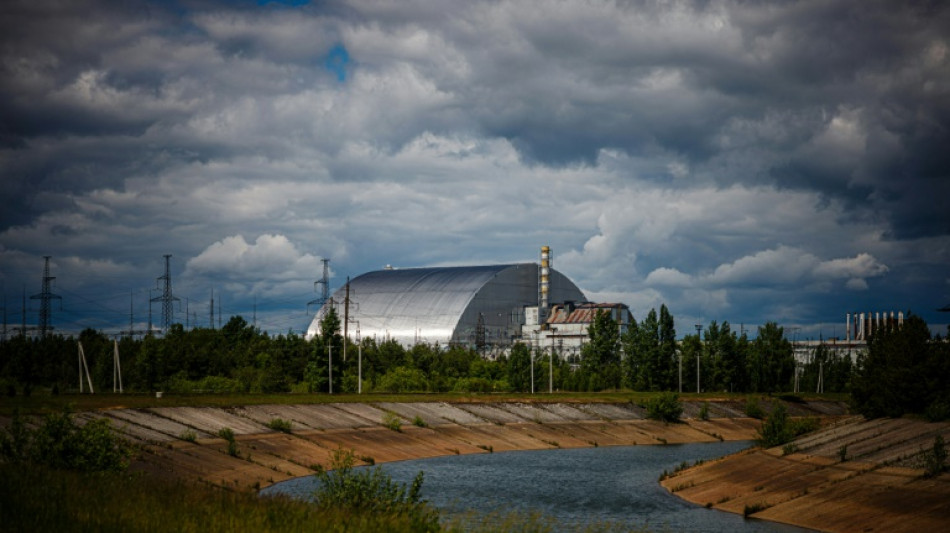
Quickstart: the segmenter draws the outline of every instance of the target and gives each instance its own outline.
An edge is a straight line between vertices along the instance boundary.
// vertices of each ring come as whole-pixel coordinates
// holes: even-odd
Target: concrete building
[[[582,347],[588,340],[588,329],[598,312],[607,312],[616,323],[620,334],[625,334],[633,318],[627,305],[619,303],[577,303],[569,301],[562,304],[553,305],[546,320],[540,324],[535,320],[531,323],[531,319],[538,316],[537,312],[528,312],[522,340],[536,349],[543,350],[554,349],[555,353],[573,363],[579,362]]]

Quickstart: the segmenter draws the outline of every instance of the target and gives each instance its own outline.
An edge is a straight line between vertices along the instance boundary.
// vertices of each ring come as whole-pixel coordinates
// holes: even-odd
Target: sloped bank
[[[906,419],[882,419],[866,421],[860,417],[848,417],[795,441],[790,448],[754,449],[684,470],[663,481],[662,485],[683,499],[722,510],[824,531],[843,532],[907,532],[946,531],[950,524],[950,472],[926,479],[920,461],[938,435],[950,440],[950,423],[935,423]]]
[[[251,490],[294,477],[311,475],[317,466],[328,466],[331,451],[341,447],[351,449],[367,464],[457,454],[486,453],[501,451],[697,442],[753,439],[761,422],[743,416],[743,402],[709,402],[709,420],[699,420],[700,403],[685,403],[684,423],[666,424],[646,419],[644,410],[631,403],[383,403],[352,403],[293,405],[261,405],[227,408],[205,407],[158,407],[139,409],[120,409],[82,413],[82,418],[106,417],[129,438],[142,444],[145,451],[133,462],[133,469],[166,477],[201,481],[238,490]],[[837,402],[814,402],[806,404],[789,404],[791,414],[841,417],[847,410]],[[217,435],[226,427],[234,433],[235,447]],[[290,423],[290,433],[272,429],[275,421]]]

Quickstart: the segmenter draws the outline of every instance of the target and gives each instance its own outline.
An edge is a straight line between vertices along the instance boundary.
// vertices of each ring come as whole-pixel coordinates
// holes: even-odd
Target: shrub
[[[419,415],[415,416],[412,422],[415,426],[419,427],[424,428],[428,427],[428,425]]]
[[[931,422],[939,422],[950,418],[950,402],[946,399],[941,398],[933,401],[926,409],[924,415]]]
[[[292,430],[292,425],[291,421],[286,420],[279,418],[274,418],[266,425],[271,429],[281,432],[290,434]]]
[[[794,443],[788,443],[783,446],[782,451],[783,456],[792,454],[798,452],[798,446]]]
[[[700,408],[699,413],[699,419],[705,421],[709,420],[709,406],[708,402],[703,402]]]
[[[754,398],[748,398],[745,407],[744,411],[747,416],[753,418],[757,419],[761,419],[765,417],[765,413],[764,412],[759,404],[758,399]]]
[[[218,436],[222,438],[227,441],[228,445],[227,450],[228,455],[234,457],[238,457],[238,452],[235,437],[233,430],[227,427],[223,427],[218,433]]]
[[[405,367],[397,367],[384,374],[379,380],[376,389],[380,392],[400,393],[411,392],[425,392],[427,389],[427,380],[425,375],[420,369]]]
[[[937,434],[934,438],[933,446],[930,452],[926,453],[924,457],[925,469],[925,477],[933,477],[938,475],[942,472],[947,469],[946,463],[947,453],[942,435]]]
[[[320,482],[320,487],[313,493],[316,505],[323,508],[342,508],[351,510],[356,513],[395,514],[408,516],[412,522],[414,531],[439,531],[438,512],[431,509],[421,497],[423,474],[421,470],[409,486],[396,483],[379,467],[353,469],[356,459],[353,451],[340,448],[332,453],[330,471],[320,468],[315,475]]]
[[[760,445],[767,448],[784,444],[793,438],[792,434],[788,426],[787,411],[784,404],[778,403],[773,405],[772,410],[763,422],[758,432],[758,436],[757,440]]]
[[[69,410],[65,409],[62,413],[53,413],[46,416],[42,424],[34,429],[28,428],[18,411],[14,411],[9,429],[0,429],[0,458],[5,462],[48,466],[55,469],[85,471],[121,471],[126,469],[133,452],[131,445],[113,432],[109,419],[94,419],[81,426],[75,424]]]
[[[846,462],[848,458],[847,447],[846,443],[840,447],[838,451],[838,455],[840,460],[840,462]]]
[[[652,398],[647,402],[646,409],[648,418],[667,422],[677,422],[682,414],[683,408],[676,393],[669,392],[665,392]]]
[[[182,440],[193,443],[196,442],[197,437],[197,433],[195,431],[190,429],[187,429],[182,431],[179,437]]]
[[[402,423],[400,417],[391,412],[386,412],[383,416],[383,425],[389,429],[397,432],[401,432],[401,427]]]

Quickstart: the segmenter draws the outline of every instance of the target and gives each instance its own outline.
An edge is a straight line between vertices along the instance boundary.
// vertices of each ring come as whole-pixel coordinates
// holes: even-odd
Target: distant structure
[[[573,363],[579,363],[582,348],[589,338],[588,330],[598,313],[607,313],[617,325],[620,335],[626,332],[632,320],[632,315],[627,305],[620,303],[579,303],[569,301],[551,306],[548,318],[539,324],[534,318],[540,314],[529,309],[524,329],[524,342],[539,350],[553,349],[557,355]]]
[[[314,288],[316,291],[317,285],[322,285],[320,296],[321,297],[307,302],[307,308],[309,313],[309,306],[314,305],[321,307],[329,300],[329,267],[328,265],[330,260],[327,257],[321,260],[323,264],[322,277],[314,283]]]
[[[53,327],[51,321],[51,300],[56,299],[62,301],[61,296],[52,293],[52,282],[57,278],[50,276],[50,262],[51,256],[44,256],[45,261],[41,292],[29,298],[35,300],[40,300],[40,306],[38,324],[39,336],[44,337],[52,331]],[[23,330],[25,335],[26,328],[24,320]]]
[[[442,346],[459,345],[476,349],[488,356],[504,352],[514,342],[529,338],[532,333],[525,324],[527,313],[539,314],[540,301],[547,295],[547,301],[587,303],[585,295],[570,279],[548,266],[546,270],[538,263],[397,269],[388,266],[382,270],[365,273],[352,279],[348,285],[350,291],[349,320],[359,323],[361,337],[375,337],[378,342],[394,340],[405,346],[424,343]],[[346,300],[346,287],[342,287],[323,303],[308,329],[307,339],[320,334],[320,322],[331,307],[340,307]],[[345,310],[341,308],[336,311],[343,320]]]
[[[165,271],[164,275],[157,278],[157,282],[163,282],[162,295],[151,299],[150,302],[162,302],[162,331],[167,333],[169,326],[173,323],[174,317],[174,302],[180,299],[172,295],[172,284],[170,270],[170,262],[171,254],[164,254],[165,264]]]

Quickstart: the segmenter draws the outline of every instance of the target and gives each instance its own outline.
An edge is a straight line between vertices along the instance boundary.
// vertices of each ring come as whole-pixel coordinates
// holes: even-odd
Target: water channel
[[[408,484],[420,470],[424,472],[423,496],[448,519],[472,512],[483,514],[516,512],[526,514],[538,512],[557,521],[559,530],[582,529],[590,524],[617,523],[652,531],[737,532],[801,532],[809,530],[760,520],[746,519],[739,515],[704,508],[684,501],[671,494],[658,484],[658,477],[664,470],[672,471],[679,463],[720,457],[748,447],[750,442],[729,442],[528,451],[439,457],[379,465],[397,481]],[[317,480],[310,476],[290,480],[262,489],[261,494],[285,494],[308,500],[316,487]]]

